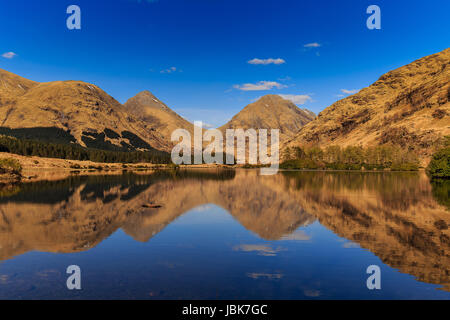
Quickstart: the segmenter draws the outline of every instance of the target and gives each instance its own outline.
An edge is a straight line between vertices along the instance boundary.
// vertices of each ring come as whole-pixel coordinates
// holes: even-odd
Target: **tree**
[[[291,160],[292,158],[292,151],[290,147],[287,147],[283,152],[283,156],[281,157],[285,160]]]
[[[306,155],[304,150],[301,148],[297,146],[295,147],[294,148],[294,156],[296,159],[300,159],[305,158]]]
[[[433,156],[427,168],[427,171],[432,178],[443,178],[450,179],[450,145],[437,151]]]

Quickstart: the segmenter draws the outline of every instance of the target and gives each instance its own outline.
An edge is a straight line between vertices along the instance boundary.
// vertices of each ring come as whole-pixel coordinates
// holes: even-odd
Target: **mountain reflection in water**
[[[63,180],[28,183],[0,192],[0,260],[5,261],[31,251],[62,253],[83,252],[95,247],[119,229],[137,241],[147,242],[184,213],[203,205],[213,204],[224,209],[245,228],[265,240],[282,240],[309,237],[296,229],[317,222],[339,236],[347,239],[378,256],[384,263],[423,282],[440,285],[443,290],[450,291],[450,218],[448,208],[448,181],[432,186],[426,176],[420,173],[294,172],[287,171],[271,176],[260,176],[258,170],[196,170],[163,171],[147,174],[132,174],[97,176],[72,176]],[[281,279],[281,275],[251,273],[251,278]],[[261,255],[275,255],[278,248],[257,247]],[[247,251],[258,250],[250,245],[234,247],[234,250]]]

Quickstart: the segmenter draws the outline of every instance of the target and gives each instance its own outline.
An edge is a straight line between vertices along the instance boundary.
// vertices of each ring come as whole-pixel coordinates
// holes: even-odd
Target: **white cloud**
[[[278,252],[283,251],[287,250],[281,247],[274,248],[270,246],[266,245],[262,245],[256,244],[257,245],[249,244],[243,244],[234,247],[233,250],[236,251],[251,252],[255,252],[259,255],[266,256],[276,256]]]
[[[17,57],[17,54],[13,52],[5,52],[7,53],[3,53],[2,56],[4,58],[11,59],[15,57],[16,55]]]
[[[342,92],[346,94],[354,94],[360,91],[358,90],[360,89],[350,89],[352,90],[345,89],[341,89],[341,93]]]
[[[281,89],[287,87],[287,86],[274,81],[261,81],[255,84],[248,83],[241,85],[234,85],[233,88],[238,89],[244,91],[261,91],[270,90],[274,88]]]
[[[314,43],[309,43],[304,45],[305,48],[316,48],[321,47],[321,44],[320,44],[316,42],[312,42]]]
[[[304,104],[309,101],[313,101],[312,100],[311,96],[307,95],[301,95],[283,94],[278,95],[280,96],[284,99],[292,101],[294,104],[298,104],[300,105]]]
[[[165,69],[160,71],[160,73],[172,73],[177,71],[177,68],[175,67],[171,67],[167,69]]]
[[[360,248],[360,247],[357,243],[351,242],[346,242],[341,246],[344,248]]]
[[[293,233],[282,237],[281,240],[291,240],[302,241],[306,241],[311,239],[312,238],[308,235],[302,230],[298,230]]]
[[[304,295],[308,297],[319,297],[321,293],[319,290],[311,290],[308,289],[304,290]]]
[[[280,58],[274,59],[273,58],[263,59],[254,58],[254,59],[248,61],[249,64],[258,65],[264,65],[273,64],[278,65],[286,63],[286,61],[285,60]]]
[[[247,273],[247,276],[253,279],[257,279],[264,278],[270,280],[274,280],[281,279],[283,276],[283,274],[279,273]]]
[[[213,206],[209,204],[205,204],[207,205],[202,205],[198,207],[197,207],[193,210],[200,212],[202,212],[210,210],[214,207]]]

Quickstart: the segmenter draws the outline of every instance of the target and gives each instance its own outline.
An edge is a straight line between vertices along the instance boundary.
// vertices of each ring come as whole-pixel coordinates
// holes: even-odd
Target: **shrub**
[[[447,115],[447,112],[445,110],[441,109],[436,109],[432,114],[433,118],[441,119]]]
[[[439,204],[445,206],[450,209],[450,180],[448,179],[432,179],[431,183],[433,196]]]
[[[12,172],[16,174],[20,174],[22,170],[22,167],[19,161],[15,159],[9,158],[3,158],[5,159],[0,159],[0,168],[3,172],[8,171]]]
[[[447,146],[442,149],[438,150],[433,156],[427,168],[427,171],[432,178],[441,178],[450,179],[450,146]]]
[[[391,166],[391,170],[398,171],[417,171],[419,168],[419,164],[414,162],[408,162],[402,163],[396,162],[398,163],[393,163]]]

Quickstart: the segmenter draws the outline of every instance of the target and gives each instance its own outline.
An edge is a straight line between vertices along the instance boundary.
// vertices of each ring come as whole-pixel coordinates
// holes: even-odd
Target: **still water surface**
[[[0,191],[0,299],[40,298],[89,299],[109,298],[132,299],[425,299],[450,299],[450,236],[449,183],[432,184],[422,173],[368,173],[282,172],[273,176],[260,176],[257,170],[187,170],[102,176],[73,176],[64,180],[27,183]],[[80,266],[82,275],[82,291],[66,289],[66,267],[74,264]],[[381,290],[368,290],[366,269],[370,264],[381,267]]]

